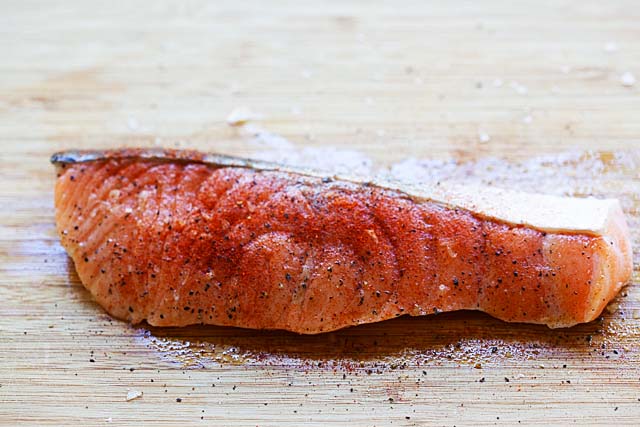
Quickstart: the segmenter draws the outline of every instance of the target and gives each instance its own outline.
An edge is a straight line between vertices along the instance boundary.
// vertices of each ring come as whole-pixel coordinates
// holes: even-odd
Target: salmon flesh
[[[309,335],[407,315],[415,316],[458,310],[480,310],[505,321],[544,324],[552,328],[567,327],[596,319],[606,305],[631,278],[632,260],[629,232],[618,201],[527,194],[491,188],[435,185],[431,188],[409,187],[387,182],[362,182],[354,178],[332,176],[309,170],[225,156],[178,150],[123,149],[107,151],[74,151],[55,154],[51,161],[59,167],[55,191],[56,225],[62,244],[73,260],[80,279],[100,305],[113,316],[134,323],[145,321],[156,326],[208,324],[260,329],[281,329]]]

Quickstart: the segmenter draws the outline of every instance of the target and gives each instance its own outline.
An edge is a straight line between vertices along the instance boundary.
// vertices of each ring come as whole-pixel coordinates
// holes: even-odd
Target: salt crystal
[[[493,86],[498,88],[503,86],[503,81],[500,79],[495,79],[493,82]]]
[[[312,72],[308,70],[303,70],[302,73],[301,72],[303,78],[308,79],[312,77]]]
[[[563,74],[569,74],[571,70],[571,67],[567,65],[565,65],[560,68],[560,69]]]
[[[530,124],[532,121],[532,117],[531,115],[527,115],[522,119],[523,123],[528,124]]]
[[[605,44],[604,48],[605,52],[610,53],[616,52],[618,51],[618,47],[617,43],[613,42],[609,42]]]
[[[626,87],[630,87],[634,85],[636,81],[635,76],[630,72],[627,72],[623,73],[620,79],[622,85]]]
[[[129,390],[127,393],[126,397],[126,401],[129,401],[142,397],[143,393],[142,391],[133,390]]]
[[[486,133],[482,132],[478,135],[480,143],[486,143],[490,141],[490,136]]]

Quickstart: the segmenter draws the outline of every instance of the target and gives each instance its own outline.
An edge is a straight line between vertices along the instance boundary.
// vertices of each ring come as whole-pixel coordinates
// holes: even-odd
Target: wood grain
[[[636,267],[634,281],[597,322],[565,330],[506,324],[474,312],[389,321],[313,337],[222,328],[157,329],[114,321],[89,299],[54,233],[52,199],[54,173],[47,157],[61,149],[162,145],[252,156],[271,149],[268,142],[252,140],[245,130],[228,126],[225,118],[235,107],[246,106],[264,116],[259,126],[296,143],[294,149],[335,147],[359,151],[385,166],[409,157],[451,160],[457,167],[436,172],[449,179],[470,179],[542,191],[620,197],[632,224],[636,266],[640,249],[640,99],[637,86],[623,87],[620,75],[630,71],[640,78],[640,11],[633,1],[571,1],[551,2],[358,2],[304,3],[291,1],[263,2],[58,2],[5,1],[0,8],[0,301],[0,425],[319,425],[554,425],[569,424],[637,425],[640,417],[640,275]],[[142,397],[126,402],[127,390],[143,391]],[[569,150],[594,153],[566,157]]]

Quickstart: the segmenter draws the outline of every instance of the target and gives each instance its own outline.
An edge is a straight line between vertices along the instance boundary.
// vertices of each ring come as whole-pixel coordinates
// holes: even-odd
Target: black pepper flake
[[[133,313],[134,311],[134,310],[130,305],[128,308],[129,312]]]
[[[288,281],[292,280],[291,279],[291,275],[288,273],[285,274],[285,279]]]
[[[485,381],[485,377],[482,377],[479,381],[480,383],[484,383]]]
[[[509,378],[505,377],[504,376],[504,381],[508,383],[509,382],[510,382]]]
[[[91,363],[95,363],[95,361],[92,357],[91,359],[89,359],[90,364]]]
[[[181,401],[182,403],[182,399],[180,398],[176,398],[176,402],[180,403]]]
[[[454,286],[458,286],[459,284],[459,282],[457,278],[454,278],[453,280],[453,284]]]

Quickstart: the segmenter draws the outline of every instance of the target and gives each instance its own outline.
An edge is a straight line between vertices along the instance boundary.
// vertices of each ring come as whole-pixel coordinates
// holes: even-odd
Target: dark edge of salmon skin
[[[332,175],[314,170],[284,165],[276,163],[214,153],[205,153],[193,150],[160,149],[142,149],[135,148],[131,149],[95,150],[70,150],[54,153],[49,160],[56,165],[79,163],[112,159],[139,158],[141,160],[149,160],[173,162],[198,163],[219,167],[239,167],[257,170],[289,172],[317,177]]]

